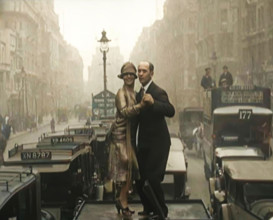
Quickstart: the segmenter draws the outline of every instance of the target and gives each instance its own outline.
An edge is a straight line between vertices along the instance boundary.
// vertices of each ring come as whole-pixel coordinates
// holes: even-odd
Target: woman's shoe
[[[126,209],[126,210],[130,212],[132,214],[136,213],[135,212],[134,210],[130,210],[128,206]]]
[[[120,200],[116,200],[116,207],[118,214],[122,214],[123,216],[128,217],[133,216],[131,215],[135,212],[131,210],[127,207],[125,208],[123,208],[121,203]]]

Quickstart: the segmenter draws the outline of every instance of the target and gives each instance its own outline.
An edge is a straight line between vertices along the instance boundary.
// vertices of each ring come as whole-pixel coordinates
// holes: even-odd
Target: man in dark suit
[[[214,87],[214,83],[211,77],[211,68],[207,67],[209,68],[205,68],[205,74],[202,78],[201,82],[201,86],[206,90],[208,89],[212,89]]]
[[[168,209],[165,203],[164,194],[160,183],[163,181],[170,148],[170,137],[166,121],[165,120],[165,116],[169,117],[173,117],[175,113],[175,110],[173,106],[169,101],[167,93],[153,82],[152,79],[154,72],[154,68],[153,64],[147,61],[142,61],[138,66],[138,74],[139,80],[142,85],[142,87],[139,93],[137,93],[136,99],[138,103],[143,99],[146,103],[147,107],[141,111],[137,118],[137,122],[135,126],[135,132],[138,126],[137,153],[137,157],[139,165],[140,177],[136,184],[139,195],[144,208],[143,211],[137,214],[142,215],[159,214],[150,200],[145,194],[143,190],[144,183],[148,181],[166,218],[168,214]]]
[[[228,67],[226,65],[224,66],[223,67],[223,72],[220,76],[219,81],[219,87],[223,87],[224,86],[228,87],[232,86],[233,83],[233,79],[232,74],[228,71]],[[223,84],[226,83],[226,85]]]

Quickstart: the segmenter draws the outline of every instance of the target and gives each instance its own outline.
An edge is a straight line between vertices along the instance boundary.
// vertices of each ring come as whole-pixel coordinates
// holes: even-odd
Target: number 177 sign
[[[244,120],[249,120],[250,119],[252,114],[252,110],[248,109],[240,109],[239,112],[239,119]]]

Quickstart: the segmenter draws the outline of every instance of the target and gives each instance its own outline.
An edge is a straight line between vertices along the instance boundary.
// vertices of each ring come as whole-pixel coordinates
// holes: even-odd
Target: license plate
[[[51,152],[49,151],[43,151],[39,152],[21,152],[21,159],[24,160],[32,160],[47,159],[47,160],[51,159]]]

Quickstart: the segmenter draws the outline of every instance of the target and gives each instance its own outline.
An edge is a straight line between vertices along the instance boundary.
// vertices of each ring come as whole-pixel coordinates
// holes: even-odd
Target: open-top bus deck
[[[167,205],[169,210],[168,219],[173,220],[173,219],[178,220],[202,220],[211,219],[210,215],[207,210],[202,200],[180,200],[178,201],[167,201]],[[87,220],[91,219],[102,220],[117,220],[126,219],[122,215],[117,213],[114,202],[87,202],[84,206],[79,215],[76,219],[81,220]],[[149,219],[138,215],[137,213],[143,209],[140,202],[136,201],[130,203],[130,208],[136,212],[129,219],[133,220],[140,219]]]

